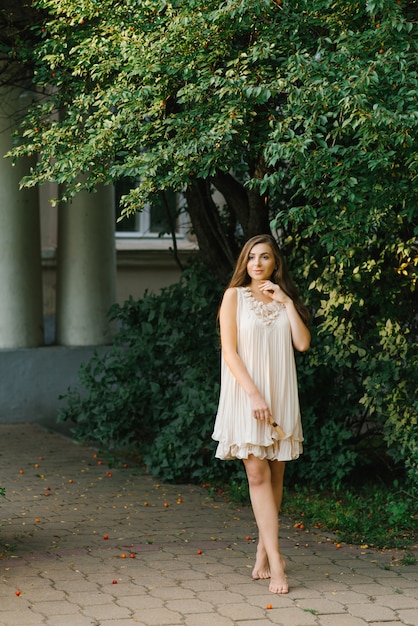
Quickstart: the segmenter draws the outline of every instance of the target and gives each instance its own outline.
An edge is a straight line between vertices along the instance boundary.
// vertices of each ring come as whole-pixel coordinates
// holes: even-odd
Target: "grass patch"
[[[337,534],[340,541],[378,548],[391,548],[408,549],[418,541],[418,520],[416,500],[395,486],[391,489],[382,485],[370,485],[356,491],[348,488],[340,492],[326,491],[321,493],[305,487],[296,487],[285,492],[282,513],[309,528]]]
[[[384,485],[373,485],[363,486],[361,490],[348,487],[338,491],[314,489],[297,485],[285,488],[282,510],[283,515],[309,530],[335,534],[339,541],[356,545],[367,545],[378,549],[395,548],[410,551],[415,547],[418,541],[418,516],[416,499],[404,492],[395,481],[392,487]],[[248,486],[244,483],[233,483],[227,487],[226,492],[231,501],[239,503],[249,503]],[[416,562],[415,557],[410,552],[407,565]]]

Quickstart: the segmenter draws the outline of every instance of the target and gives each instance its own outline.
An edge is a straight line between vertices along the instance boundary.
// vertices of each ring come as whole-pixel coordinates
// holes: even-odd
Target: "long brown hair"
[[[309,324],[310,318],[310,313],[308,309],[302,302],[298,292],[289,274],[283,257],[276,241],[271,235],[264,234],[251,237],[244,245],[237,260],[234,272],[230,281],[228,287],[242,287],[250,284],[251,279],[247,271],[247,267],[250,251],[258,244],[267,244],[270,248],[273,254],[275,261],[275,268],[270,280],[279,285],[288,296],[292,299],[299,314],[305,324]]]

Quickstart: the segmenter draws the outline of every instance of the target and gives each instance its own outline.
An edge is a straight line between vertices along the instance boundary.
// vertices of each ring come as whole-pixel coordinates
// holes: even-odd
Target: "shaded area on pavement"
[[[51,626],[115,626],[131,624],[164,626],[240,626],[278,624],[285,626],[309,626],[418,625],[418,566],[400,566],[402,555],[392,551],[376,551],[345,545],[337,550],[335,538],[294,528],[291,520],[283,519],[281,525],[281,547],[287,561],[290,593],[284,597],[268,593],[268,581],[252,581],[251,574],[255,552],[256,529],[251,509],[231,504],[221,497],[211,497],[206,489],[198,486],[161,484],[138,467],[108,467],[91,448],[78,445],[63,435],[48,431],[36,424],[0,425],[0,485],[6,487],[6,498],[0,498],[0,562],[2,581],[0,588],[0,626],[28,626],[32,624]]]

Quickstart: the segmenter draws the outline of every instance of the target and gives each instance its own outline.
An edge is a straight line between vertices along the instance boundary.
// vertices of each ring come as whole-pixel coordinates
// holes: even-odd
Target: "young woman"
[[[222,353],[221,374],[221,389],[213,436],[218,443],[216,456],[221,459],[242,459],[246,470],[252,506],[259,533],[255,565],[252,574],[254,579],[270,579],[269,591],[279,594],[288,593],[288,585],[285,573],[285,562],[280,553],[278,537],[279,526],[278,517],[282,498],[285,461],[296,459],[301,454],[303,438],[299,406],[294,350],[305,351],[310,346],[309,312],[302,303],[287,271],[276,241],[269,235],[259,235],[250,239],[243,247],[230,283],[224,294],[219,314]]]

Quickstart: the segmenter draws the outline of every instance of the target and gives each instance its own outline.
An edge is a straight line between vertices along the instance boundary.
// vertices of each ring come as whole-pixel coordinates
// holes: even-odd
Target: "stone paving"
[[[418,566],[402,564],[402,554],[349,546],[337,547],[336,538],[294,528],[291,520],[283,519],[281,525],[281,548],[288,562],[289,595],[277,596],[268,592],[268,581],[252,581],[251,572],[255,551],[255,526],[250,508],[233,506],[218,496],[214,497],[203,487],[161,484],[137,467],[109,467],[92,449],[80,446],[61,434],[53,433],[35,424],[0,425],[0,485],[6,487],[6,498],[0,498],[0,626],[166,626],[366,626],[418,626]]]

